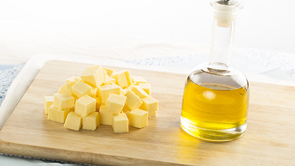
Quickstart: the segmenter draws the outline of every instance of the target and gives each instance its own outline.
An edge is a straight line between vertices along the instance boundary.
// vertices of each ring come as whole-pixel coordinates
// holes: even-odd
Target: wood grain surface
[[[66,79],[71,76],[80,75],[85,68],[90,65],[77,63],[58,61],[50,61],[45,64],[32,83],[18,104],[10,118],[0,133],[0,152],[2,153],[81,163],[107,165],[219,165],[295,165],[295,95],[295,87],[257,83],[251,82],[250,106],[248,116],[248,127],[244,136],[236,141],[221,143],[204,142],[187,134],[180,129],[180,118],[183,89],[186,75],[130,69],[131,75],[142,75],[152,86],[152,94],[160,103],[157,117],[149,119],[149,126],[142,129],[136,129],[130,126],[130,133],[115,134],[110,126],[100,125],[96,131],[83,131],[77,132],[65,129],[62,124],[47,120],[43,110],[43,96],[55,94],[59,87],[64,84]],[[122,68],[112,67],[117,70]]]

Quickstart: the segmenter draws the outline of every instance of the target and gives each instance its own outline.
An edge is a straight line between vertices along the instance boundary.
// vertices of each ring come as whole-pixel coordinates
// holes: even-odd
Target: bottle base
[[[187,123],[183,117],[181,117],[181,128],[187,133],[202,140],[212,142],[226,142],[235,140],[243,136],[244,133],[247,127],[247,123],[244,123],[243,125],[233,128],[227,129],[223,129],[217,130],[219,129],[213,129],[201,128]]]

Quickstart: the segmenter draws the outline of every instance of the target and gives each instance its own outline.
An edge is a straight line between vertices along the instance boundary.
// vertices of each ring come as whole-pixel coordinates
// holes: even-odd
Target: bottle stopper
[[[217,21],[217,26],[222,27],[230,27],[232,22],[236,20],[237,15],[239,11],[239,10],[243,8],[243,5],[241,1],[237,0],[212,0],[210,4],[214,9],[214,17]]]

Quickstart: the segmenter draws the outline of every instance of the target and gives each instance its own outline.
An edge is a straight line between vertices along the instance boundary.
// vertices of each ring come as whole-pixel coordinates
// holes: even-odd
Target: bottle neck
[[[210,61],[209,66],[209,68],[216,70],[227,70],[231,63],[233,41],[234,31],[235,20],[228,21],[226,20],[222,20],[214,18],[213,22],[212,43]]]

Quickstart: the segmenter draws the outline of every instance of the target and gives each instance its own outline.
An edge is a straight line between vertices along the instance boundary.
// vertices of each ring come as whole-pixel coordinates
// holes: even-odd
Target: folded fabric
[[[16,77],[24,65],[25,63],[18,65],[0,65],[0,107],[6,95],[7,91],[15,77]]]

